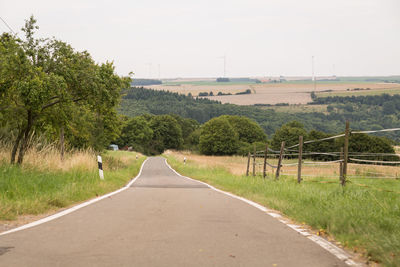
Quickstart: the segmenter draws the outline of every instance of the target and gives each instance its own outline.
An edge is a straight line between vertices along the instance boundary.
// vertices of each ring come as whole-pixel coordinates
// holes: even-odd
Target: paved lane
[[[129,189],[55,220],[26,230],[0,236],[0,266],[308,266],[346,266],[343,262],[316,244],[265,213],[241,201],[217,192],[200,183],[179,177],[167,167],[163,158],[156,157],[150,159],[145,163],[142,174]]]

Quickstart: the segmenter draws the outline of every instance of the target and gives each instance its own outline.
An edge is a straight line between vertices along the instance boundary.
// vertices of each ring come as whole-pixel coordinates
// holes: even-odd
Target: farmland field
[[[236,82],[218,83],[213,80],[210,79],[206,80],[180,80],[168,81],[160,85],[155,85],[147,86],[147,88],[152,88],[158,90],[166,90],[187,95],[190,93],[194,96],[198,96],[202,92],[213,92],[214,96],[206,97],[224,103],[229,103],[241,105],[268,104],[286,103],[291,104],[306,104],[312,101],[310,94],[314,89],[314,84],[310,81],[290,81],[279,83],[264,83],[242,82]],[[378,94],[383,93],[395,94],[400,93],[400,84],[396,83],[373,82],[355,81],[318,81],[315,90],[319,96],[338,95]],[[252,93],[243,95],[234,95],[247,90],[250,89]],[[225,94],[229,93],[233,95],[225,95],[217,96],[218,92]]]

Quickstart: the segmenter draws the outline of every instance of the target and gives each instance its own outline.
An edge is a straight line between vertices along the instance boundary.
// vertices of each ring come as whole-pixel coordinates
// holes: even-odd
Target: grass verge
[[[143,162],[145,157],[139,157],[136,161],[136,153],[119,151],[109,152],[103,155],[103,166],[105,179],[100,181],[96,163],[96,158],[93,154],[85,160],[95,162],[89,167],[84,167],[78,164],[67,169],[49,168],[41,169],[34,165],[28,164],[21,166],[15,165],[11,165],[4,159],[0,161],[0,220],[13,220],[17,219],[19,215],[36,215],[57,210],[116,190],[122,187],[133,177],[137,175]],[[69,157],[73,158],[74,154]]]
[[[375,190],[372,186],[382,183],[396,191],[400,191],[400,180],[385,181],[377,180],[368,180],[369,187],[363,187],[356,184],[365,184],[366,181],[355,180],[343,188],[337,183],[323,183],[321,178],[307,180],[300,184],[290,177],[282,177],[278,182],[270,178],[264,179],[259,176],[253,177],[234,175],[221,167],[199,167],[196,163],[189,161],[185,164],[171,155],[165,155],[170,165],[181,174],[203,181],[221,189],[252,200],[270,208],[278,210],[299,223],[308,225],[321,233],[325,233],[341,243],[346,247],[362,253],[371,261],[377,262],[387,266],[400,266],[400,194],[386,191]]]

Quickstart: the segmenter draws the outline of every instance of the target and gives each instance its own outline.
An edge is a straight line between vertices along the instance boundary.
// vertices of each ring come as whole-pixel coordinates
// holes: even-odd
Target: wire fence
[[[346,122],[346,129],[345,133],[329,137],[302,142],[303,138],[299,136],[299,143],[285,148],[285,142],[282,142],[280,150],[273,150],[266,145],[265,151],[254,151],[248,154],[248,161],[246,175],[250,175],[250,168],[253,164],[252,172],[254,176],[261,172],[264,178],[270,171],[278,180],[281,175],[292,176],[296,176],[299,183],[304,179],[313,178],[339,179],[343,186],[350,179],[400,179],[400,158],[398,154],[394,153],[354,152],[349,152],[349,136],[352,134],[367,134],[383,132],[400,131],[400,128],[396,128],[366,131],[350,131],[348,122]],[[323,152],[302,150],[309,144],[337,139],[344,137],[344,146],[341,151],[325,151]],[[313,159],[324,156],[323,160],[306,160],[310,158]]]

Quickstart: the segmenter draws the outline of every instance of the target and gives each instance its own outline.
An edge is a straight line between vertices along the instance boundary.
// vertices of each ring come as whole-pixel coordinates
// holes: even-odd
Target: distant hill
[[[314,129],[328,133],[336,133],[343,132],[346,119],[350,120],[352,129],[361,130],[392,128],[400,127],[400,99],[389,95],[364,98],[360,97],[338,98],[332,98],[328,99],[316,98],[314,103],[323,103],[328,105],[328,113],[319,112],[299,113],[292,114],[280,112],[276,112],[272,109],[262,109],[256,106],[242,106],[231,104],[221,104],[220,102],[202,98],[195,98],[181,94],[142,88],[143,87],[135,87],[123,92],[123,98],[119,110],[119,112],[128,116],[134,116],[146,114],[152,114],[156,115],[167,114],[176,114],[186,118],[191,118],[203,123],[215,117],[222,115],[237,115],[249,117],[259,123],[267,134],[271,135],[284,124],[290,121],[295,120],[303,123],[306,129],[310,130]],[[400,143],[400,136],[398,132],[393,132],[384,135]],[[383,105],[383,103],[389,103],[389,105]]]

